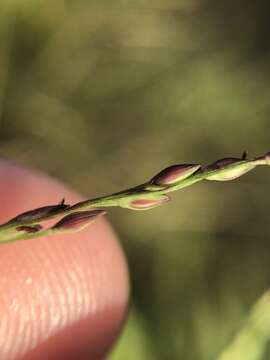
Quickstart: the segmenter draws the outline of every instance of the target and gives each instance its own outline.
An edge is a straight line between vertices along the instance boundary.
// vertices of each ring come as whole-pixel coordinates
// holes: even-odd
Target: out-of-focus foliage
[[[140,183],[161,169],[173,163],[214,161],[220,157],[240,155],[247,148],[253,156],[269,151],[270,76],[269,37],[269,2],[248,0],[224,1],[207,0],[105,1],[1,0],[0,5],[0,140],[1,154],[22,164],[39,168],[63,180],[88,196],[102,195]],[[149,212],[135,212],[115,209],[109,216],[122,241],[130,266],[134,312],[113,358],[132,359],[132,354],[140,349],[140,360],[159,359],[211,360],[216,358],[230,343],[253,304],[269,286],[270,271],[269,178],[269,168],[261,168],[232,183],[201,183],[176,194],[173,202]],[[266,346],[261,353],[261,359],[269,359],[270,353]]]
[[[242,359],[249,360],[262,359],[265,349],[270,338],[270,293],[268,290],[256,304],[250,313],[249,317],[245,321],[242,328],[237,335],[232,343],[226,348],[218,359],[219,360],[235,360]]]

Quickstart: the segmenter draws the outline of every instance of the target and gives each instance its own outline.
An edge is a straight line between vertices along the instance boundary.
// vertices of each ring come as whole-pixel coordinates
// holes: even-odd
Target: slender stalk
[[[0,225],[0,243],[2,243],[51,235],[57,233],[78,231],[78,227],[74,225],[74,219],[70,216],[75,213],[76,220],[80,219],[80,223],[84,228],[89,222],[89,218],[91,218],[91,223],[96,216],[104,215],[105,211],[97,210],[116,206],[133,210],[147,210],[157,206],[161,205],[170,200],[168,193],[182,189],[203,180],[226,181],[232,180],[237,178],[259,165],[270,165],[270,153],[250,160],[246,160],[246,153],[240,158],[227,158],[221,159],[207,166],[202,166],[198,164],[180,164],[171,166],[163,170],[148,181],[140,185],[109,195],[83,201],[70,206],[63,200],[57,205],[46,206],[20,214],[7,222]],[[57,228],[54,226],[47,229],[43,229],[41,223],[45,220],[51,219],[56,217],[62,217],[62,221],[65,219],[70,223],[70,227],[63,221]],[[88,212],[87,216],[84,215]]]

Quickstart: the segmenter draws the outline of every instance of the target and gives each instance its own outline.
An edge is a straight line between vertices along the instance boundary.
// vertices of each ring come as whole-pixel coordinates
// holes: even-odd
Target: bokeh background
[[[153,1],[137,0],[96,1],[84,0],[0,0],[0,155],[14,160],[20,164],[40,169],[62,180],[87,196],[105,195],[142,182],[169,164],[185,162],[207,163],[226,156],[237,156],[247,149],[252,157],[269,151],[270,80],[269,1],[235,0],[157,0]],[[227,183],[203,182],[175,194],[172,202],[148,212],[135,212],[115,208],[108,216],[119,235],[129,263],[132,292],[131,310],[125,329],[110,359],[145,360],[206,360],[217,359],[230,345],[250,314],[253,305],[270,286],[269,169],[262,167],[236,181]],[[243,355],[235,357],[230,356],[225,360],[270,359],[270,349],[267,340],[270,329],[266,327],[264,335],[255,357],[247,357],[253,352],[242,346]],[[267,303],[261,318],[270,312]]]

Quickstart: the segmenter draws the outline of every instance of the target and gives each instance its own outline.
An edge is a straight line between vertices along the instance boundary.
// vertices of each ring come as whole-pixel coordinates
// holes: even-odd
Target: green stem
[[[151,180],[140,185],[112,194],[80,202],[72,206],[67,206],[61,205],[65,208],[55,211],[42,213],[37,220],[37,216],[16,218],[6,223],[0,225],[0,243],[50,235],[56,232],[51,229],[44,229],[31,233],[27,231],[20,231],[19,227],[35,226],[40,225],[40,222],[60,216],[63,217],[79,211],[85,211],[93,209],[100,209],[119,206],[118,207],[133,209],[147,209],[152,207],[131,207],[133,201],[149,201],[163,203],[161,197],[178,190],[185,188],[203,180],[231,180],[240,176],[258,165],[270,165],[270,157],[269,153],[264,156],[249,160],[232,158],[222,159],[206,167],[202,168],[199,166],[187,164],[178,165],[167,168],[162,171],[162,181],[164,181],[164,177],[174,175],[175,167],[181,170],[189,169],[193,166],[195,172],[186,177],[180,174],[179,179],[172,183],[168,182],[162,183],[160,179],[160,173],[153,178],[159,177],[159,182]]]

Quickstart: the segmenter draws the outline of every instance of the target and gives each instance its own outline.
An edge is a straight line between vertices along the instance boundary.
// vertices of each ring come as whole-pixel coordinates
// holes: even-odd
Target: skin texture
[[[109,224],[102,217],[79,233],[22,241],[0,245],[0,262],[1,266],[0,277],[0,360],[86,359],[100,360],[104,358],[118,335],[124,320],[127,308],[129,288],[126,263],[120,246]],[[19,213],[33,208],[58,203],[64,196],[67,204],[82,200],[80,196],[57,181],[35,171],[23,169],[6,161],[0,160],[0,222],[6,221]]]

